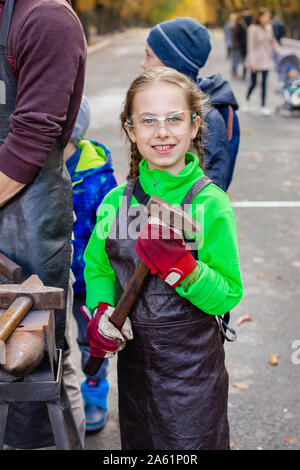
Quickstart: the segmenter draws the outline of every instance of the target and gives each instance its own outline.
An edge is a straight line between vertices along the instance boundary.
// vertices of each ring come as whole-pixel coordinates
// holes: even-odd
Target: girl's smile
[[[175,145],[175,144],[171,145],[158,145],[152,146],[152,147],[156,153],[163,155],[165,155],[169,153],[174,149]]]

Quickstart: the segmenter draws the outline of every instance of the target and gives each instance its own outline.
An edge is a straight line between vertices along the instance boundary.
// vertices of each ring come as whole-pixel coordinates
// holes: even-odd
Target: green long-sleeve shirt
[[[190,287],[184,288],[180,285],[176,287],[180,302],[180,296],[187,299],[193,304],[208,314],[221,315],[236,306],[242,298],[243,288],[239,264],[235,215],[228,196],[214,184],[210,184],[201,191],[194,199],[188,213],[201,224],[203,230],[195,236],[198,247],[198,262],[200,269],[200,276]],[[125,184],[114,189],[107,194],[99,208],[97,222],[85,252],[84,258],[86,265],[84,273],[87,291],[86,305],[92,312],[100,301],[108,303],[115,306],[118,300],[116,275],[110,263],[105,247],[106,238],[122,200]],[[186,154],[186,166],[177,176],[161,170],[149,170],[147,161],[143,160],[140,165],[140,182],[145,192],[151,196],[155,195],[171,204],[179,206],[187,193],[196,181],[203,176],[203,172],[199,166],[199,161],[197,156],[191,153]],[[133,196],[131,206],[139,204]]]

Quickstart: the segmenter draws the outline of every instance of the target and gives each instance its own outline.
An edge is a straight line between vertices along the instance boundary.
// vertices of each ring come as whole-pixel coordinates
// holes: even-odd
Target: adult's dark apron
[[[0,209],[0,251],[23,267],[26,277],[32,274],[37,274],[45,285],[54,286],[64,289],[67,297],[71,257],[71,238],[73,222],[72,188],[70,178],[63,162],[63,149],[57,140],[52,146],[45,163],[32,183],[28,185],[17,195]],[[14,447],[27,448],[39,447],[52,444],[53,440],[51,435],[47,410],[44,404],[25,403],[21,402],[10,407],[5,443]],[[8,34],[14,7],[14,0],[6,0],[3,12],[0,28],[0,145],[2,145],[10,130],[9,123],[9,116],[14,112],[18,83],[7,59],[6,47]],[[55,314],[57,347],[65,350],[68,346],[65,339],[65,330],[66,314],[65,310],[57,310]]]
[[[208,449],[213,450],[229,448],[229,428],[227,414],[228,376],[224,362],[224,351],[220,331],[214,316],[208,315],[177,294],[175,290],[156,276],[150,275],[130,315],[134,337],[118,355],[119,412],[122,450],[193,450]],[[139,261],[135,251],[135,239],[130,238],[130,227],[136,227],[134,211],[130,207],[135,181],[131,180],[126,186],[122,202],[107,239],[106,248],[110,262],[117,276],[121,289],[125,289]],[[181,204],[190,204],[196,194],[202,188],[197,185],[190,190]],[[129,226],[127,238],[124,233],[124,226]]]

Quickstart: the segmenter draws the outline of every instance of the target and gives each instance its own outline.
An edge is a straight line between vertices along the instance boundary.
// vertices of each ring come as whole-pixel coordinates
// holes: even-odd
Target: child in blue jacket
[[[109,149],[104,145],[92,140],[84,138],[90,123],[90,108],[87,98],[83,96],[76,123],[70,141],[64,151],[64,157],[73,185],[73,205],[76,218],[73,229],[73,258],[71,267],[76,281],[73,286],[74,294],[73,313],[78,326],[78,336],[77,340],[81,353],[83,367],[89,356],[89,345],[86,338],[86,331],[87,323],[80,310],[81,306],[85,304],[86,289],[83,275],[84,267],[83,254],[96,222],[97,209],[105,195],[113,188],[118,185],[114,176],[111,155]],[[86,426],[86,431],[96,431],[102,429],[107,419],[107,397],[109,389],[109,384],[107,380],[108,359],[106,359],[96,375],[92,377],[86,375],[86,379],[81,385],[81,390],[85,406]]]

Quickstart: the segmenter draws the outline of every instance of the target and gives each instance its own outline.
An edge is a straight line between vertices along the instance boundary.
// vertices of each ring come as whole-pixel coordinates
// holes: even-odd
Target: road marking
[[[232,206],[235,207],[256,208],[266,208],[268,207],[277,208],[284,207],[282,208],[293,207],[300,207],[300,201],[238,201],[236,202],[232,202]]]

